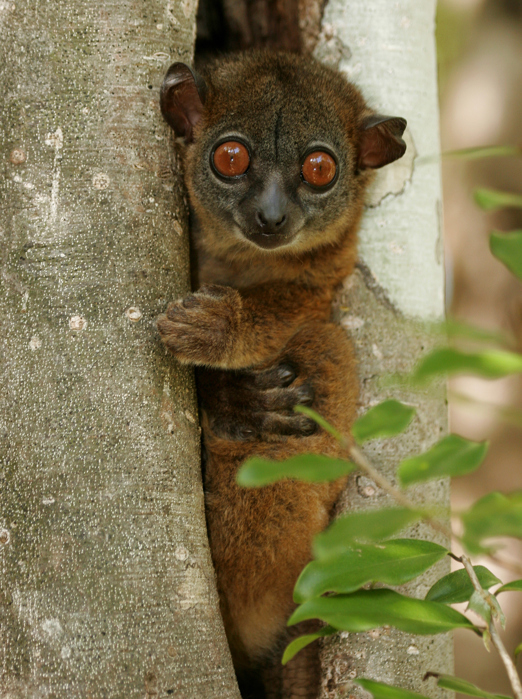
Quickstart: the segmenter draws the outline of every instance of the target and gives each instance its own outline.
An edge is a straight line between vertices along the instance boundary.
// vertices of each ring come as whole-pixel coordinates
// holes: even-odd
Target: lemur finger
[[[297,373],[293,366],[287,363],[283,363],[275,367],[262,371],[252,373],[255,388],[261,390],[267,390],[271,389],[284,388],[290,385],[296,379]]]
[[[298,386],[292,386],[280,389],[272,389],[263,393],[261,398],[264,408],[269,411],[291,411],[297,405],[311,405],[313,401],[315,393],[313,387],[308,383],[304,383]]]
[[[297,414],[283,415],[276,413],[265,413],[262,422],[261,430],[265,433],[274,435],[306,437],[314,434],[318,428],[317,424],[309,418],[303,415]]]

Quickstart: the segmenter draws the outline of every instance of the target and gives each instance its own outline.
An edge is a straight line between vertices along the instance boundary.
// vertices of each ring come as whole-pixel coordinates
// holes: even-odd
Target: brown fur
[[[162,339],[179,361],[202,367],[199,378],[206,463],[205,486],[209,534],[225,626],[237,672],[263,667],[267,697],[315,697],[318,664],[307,658],[308,675],[296,672],[310,650],[290,663],[282,677],[272,662],[289,637],[285,625],[295,606],[291,595],[298,575],[310,559],[312,538],[326,526],[343,482],[311,484],[287,480],[259,489],[240,489],[235,480],[239,466],[253,454],[277,460],[307,452],[337,455],[339,446],[326,432],[315,429],[308,419],[290,412],[295,403],[309,403],[341,432],[348,433],[356,411],[357,392],[354,352],[343,330],[329,322],[333,294],[344,277],[352,272],[356,259],[356,231],[363,207],[363,194],[372,174],[358,160],[365,136],[361,124],[371,113],[359,92],[340,75],[310,60],[291,55],[254,53],[223,60],[208,71],[206,101],[193,125],[193,141],[186,150],[186,180],[194,215],[193,236],[200,290],[170,306],[157,323]],[[261,249],[241,233],[250,215],[249,199],[275,171],[291,192],[288,212],[298,232],[290,242],[272,250]],[[239,133],[254,143],[250,177],[232,184],[219,182],[208,167],[209,148],[220,136]],[[327,140],[335,150],[341,175],[329,194],[310,193],[299,179],[301,150],[307,143]]]

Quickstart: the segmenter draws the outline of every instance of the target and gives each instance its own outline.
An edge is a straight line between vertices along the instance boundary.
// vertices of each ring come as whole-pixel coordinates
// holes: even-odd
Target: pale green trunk
[[[426,334],[425,321],[441,320],[444,312],[444,280],[441,221],[441,196],[439,154],[438,109],[434,30],[435,0],[328,0],[316,55],[330,63],[336,63],[363,91],[372,107],[386,114],[401,116],[408,120],[406,157],[380,171],[370,194],[360,233],[360,268],[346,282],[339,299],[341,323],[349,330],[358,354],[362,410],[391,396],[415,406],[418,414],[406,433],[395,439],[371,443],[365,450],[377,467],[393,481],[397,464],[406,456],[422,452],[445,434],[447,418],[444,391],[413,393],[386,382],[385,377],[410,370],[432,340]],[[449,673],[452,669],[452,638],[448,635],[419,637],[389,629],[380,629],[368,633],[339,635],[324,643],[322,699],[344,696],[341,692],[362,696],[362,689],[351,682],[357,677],[367,677],[436,697],[442,692],[422,680],[427,670]],[[364,475],[353,476],[343,499],[342,509],[376,508],[391,504],[389,497]],[[449,484],[438,482],[415,489],[409,494],[419,502],[449,506]],[[417,581],[401,589],[414,597],[423,597],[433,582],[450,568],[446,559]],[[446,544],[426,526],[418,526],[407,535]]]

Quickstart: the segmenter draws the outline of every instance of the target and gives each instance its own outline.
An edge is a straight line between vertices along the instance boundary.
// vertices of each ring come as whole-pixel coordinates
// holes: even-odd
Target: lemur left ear
[[[206,95],[206,85],[202,78],[186,64],[180,63],[173,63],[164,78],[160,93],[160,104],[162,113],[165,119],[173,129],[177,136],[183,136],[186,142],[193,141],[193,129],[200,119],[202,114]]]
[[[406,120],[400,117],[392,117],[375,114],[365,118],[360,126],[361,134],[359,149],[358,164],[359,169],[365,169],[369,168],[376,169],[384,166],[402,157],[406,150],[406,145],[402,137],[407,124]]]

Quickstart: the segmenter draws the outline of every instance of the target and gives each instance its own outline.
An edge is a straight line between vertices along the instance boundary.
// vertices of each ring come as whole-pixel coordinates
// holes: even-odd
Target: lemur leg
[[[271,441],[256,439],[248,441],[224,439],[211,431],[208,417],[204,415],[204,437],[207,460],[205,481],[207,516],[212,549],[227,632],[236,667],[261,665],[286,635],[286,622],[295,607],[292,594],[297,577],[310,558],[312,537],[327,526],[333,505],[345,481],[310,484],[294,480],[284,480],[264,488],[248,489],[239,487],[234,479],[240,466],[249,456],[258,455],[277,460],[303,453],[339,454],[339,444],[322,429],[308,436],[283,436]],[[274,366],[286,363],[296,368],[295,387],[308,383],[314,391],[313,408],[346,435],[354,418],[358,393],[353,352],[344,332],[333,324],[318,323],[306,326],[290,340]],[[302,697],[314,697],[312,692]]]

